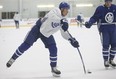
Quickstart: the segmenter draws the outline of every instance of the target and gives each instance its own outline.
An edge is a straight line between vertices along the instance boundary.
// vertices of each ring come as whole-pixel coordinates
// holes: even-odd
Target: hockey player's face
[[[61,12],[62,16],[66,16],[68,14],[68,10],[70,9],[62,9]]]
[[[111,1],[106,1],[105,4],[106,7],[110,7],[112,3]]]

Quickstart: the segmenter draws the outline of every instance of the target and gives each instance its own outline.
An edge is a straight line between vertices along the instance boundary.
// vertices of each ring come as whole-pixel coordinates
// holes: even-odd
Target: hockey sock
[[[50,47],[49,45],[49,49],[48,47],[50,54],[50,63],[51,67],[56,67],[57,63],[57,49],[56,45],[51,45]]]
[[[28,43],[24,42],[24,44],[23,42],[15,52],[12,57],[14,60],[15,60],[25,52],[30,46]]]
[[[104,61],[108,61],[109,55],[109,50],[107,49],[103,49],[102,54],[103,52],[103,55]]]
[[[116,52],[116,50],[111,49],[110,52],[110,60],[113,60],[115,56]]]

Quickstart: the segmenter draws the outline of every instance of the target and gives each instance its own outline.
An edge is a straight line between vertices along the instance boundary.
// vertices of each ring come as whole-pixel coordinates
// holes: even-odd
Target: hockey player
[[[53,34],[59,30],[60,30],[62,35],[65,39],[70,41],[71,45],[75,47],[79,47],[78,40],[77,42],[75,38],[71,38],[68,32],[67,33],[68,27],[68,23],[65,17],[67,15],[68,11],[70,8],[69,4],[65,2],[61,2],[59,6],[59,8],[55,8],[50,11],[50,12],[46,14],[44,18],[40,18],[36,23],[28,34],[25,40],[17,49],[13,55],[7,63],[6,66],[9,67],[13,64],[16,59],[23,54],[26,50],[32,46],[34,42],[36,42],[37,39],[40,38],[44,44],[47,49],[48,47],[48,49],[50,53],[50,61],[51,71],[53,74],[53,76],[60,76],[61,72],[56,68],[57,66],[57,50],[56,43],[53,36],[51,35]]]
[[[90,19],[89,21],[85,23],[85,25],[88,29],[89,28],[91,27],[93,23],[97,22],[98,24],[98,28],[101,36],[102,42],[102,48],[103,46],[102,50],[104,62],[104,65],[107,69],[109,66],[116,67],[116,65],[113,60],[114,60],[114,59],[116,52],[116,5],[112,4],[112,0],[104,0],[105,2],[105,4],[98,7],[97,8],[94,14]]]
[[[83,21],[84,23],[84,17],[82,13],[79,13],[77,16],[76,21],[77,19],[77,24],[78,22],[81,28],[82,26]]]
[[[15,23],[16,29],[20,28],[19,27],[20,16],[18,12],[15,13],[13,18]]]

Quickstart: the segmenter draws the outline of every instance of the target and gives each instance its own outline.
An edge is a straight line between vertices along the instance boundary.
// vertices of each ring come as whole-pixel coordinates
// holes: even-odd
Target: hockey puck
[[[87,73],[89,74],[93,73],[89,70],[87,70]]]
[[[89,71],[88,73],[90,74],[93,73]]]

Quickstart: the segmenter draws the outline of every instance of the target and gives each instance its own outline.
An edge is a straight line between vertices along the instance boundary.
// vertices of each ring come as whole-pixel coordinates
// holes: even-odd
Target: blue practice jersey
[[[78,21],[82,20],[82,17],[80,15],[77,15],[77,20],[80,20]]]
[[[116,23],[116,5],[112,4],[110,7],[106,7],[105,5],[98,6],[94,14],[90,19],[89,22],[93,23],[92,24],[96,22],[100,23],[99,22],[102,24],[102,23],[106,23],[106,25],[100,25],[100,27],[105,26],[109,26],[109,25],[113,27],[116,26],[115,24],[111,24],[113,23]]]
[[[83,14],[79,13],[81,14],[78,14],[76,19],[80,22],[83,22],[84,21],[84,17]]]

